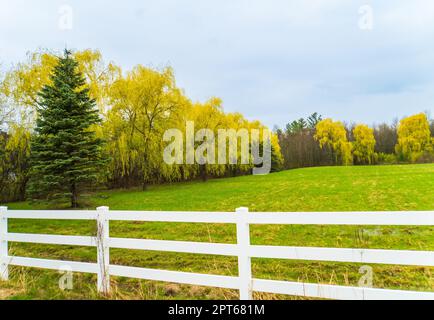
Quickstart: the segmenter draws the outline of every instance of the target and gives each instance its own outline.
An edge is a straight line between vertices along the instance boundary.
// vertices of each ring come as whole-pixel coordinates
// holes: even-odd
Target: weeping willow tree
[[[353,133],[354,140],[353,144],[353,148],[354,160],[355,164],[373,164],[375,161],[377,156],[375,152],[375,147],[376,143],[374,134],[374,130],[366,125],[361,124],[354,126]]]
[[[216,163],[217,145],[215,142],[218,130],[224,128],[225,122],[225,115],[221,106],[222,102],[219,98],[212,98],[203,104],[199,103],[194,104],[186,114],[184,121],[189,121],[194,123],[194,130],[199,133],[198,140],[195,139],[194,149],[196,150],[203,142],[211,143],[212,151],[204,150],[202,157],[204,158],[202,163],[200,160],[194,164],[188,166],[184,166],[184,171],[190,173],[185,177],[200,177],[203,181],[207,180],[209,176],[220,176],[225,174],[225,166]],[[200,130],[209,130],[209,133],[202,131],[204,135],[200,136]]]
[[[425,156],[428,160],[432,160],[434,149],[434,141],[431,137],[430,126],[428,118],[423,112],[403,119],[401,120],[397,129],[398,138],[398,142],[396,146],[396,152],[402,160],[413,162],[417,162]]]
[[[0,132],[0,201],[4,202],[13,201],[20,201],[25,199],[25,194],[26,188],[29,178],[29,170],[30,166],[29,162],[30,152],[30,131],[24,127],[13,123],[8,130],[8,132]]]
[[[12,103],[11,94],[11,89],[3,74],[0,78],[0,202],[19,201],[25,199],[25,192],[28,180],[29,163],[30,147],[29,143],[30,139],[30,130],[19,120],[23,119],[18,111]]]
[[[353,164],[353,158],[352,151],[353,147],[351,142],[348,141],[347,134],[345,127],[343,123],[338,121],[334,121],[331,119],[324,119],[317,124],[316,129],[315,139],[320,143],[321,148],[330,148],[336,164],[349,165]]]
[[[162,159],[163,150],[162,139],[165,130],[173,127],[176,123],[176,118],[189,102],[176,86],[172,69],[167,68],[160,72],[141,66],[137,66],[124,77],[115,82],[111,88],[110,93],[112,109],[108,112],[103,134],[108,137],[107,154],[112,158],[108,178],[116,185],[127,187],[139,183],[145,188],[150,183],[173,179],[178,174],[171,168],[166,166]]]

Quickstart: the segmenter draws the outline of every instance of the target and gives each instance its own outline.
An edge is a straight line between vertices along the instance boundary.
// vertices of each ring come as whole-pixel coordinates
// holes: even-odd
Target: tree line
[[[384,164],[403,163],[421,163],[434,161],[434,120],[430,119],[425,113],[416,114],[405,118],[390,125],[385,123],[371,127],[364,124],[348,124],[330,119],[324,119],[319,113],[315,113],[305,119],[304,118],[288,123],[284,129],[275,128],[284,161],[284,168],[288,169],[315,166]]]
[[[14,66],[1,75],[0,86],[0,201],[16,201],[28,199],[39,199],[45,201],[70,201],[72,207],[79,206],[79,195],[85,191],[97,188],[123,188],[140,187],[145,189],[152,184],[251,174],[254,164],[185,164],[168,165],[163,160],[163,135],[166,130],[176,128],[184,132],[187,121],[193,121],[197,130],[205,128],[217,133],[219,129],[267,129],[262,123],[245,119],[240,113],[224,113],[221,99],[214,97],[204,102],[194,102],[177,86],[173,70],[169,67],[159,69],[138,65],[131,70],[124,71],[114,63],[106,63],[99,51],[88,50],[72,52],[66,51],[63,56],[44,50],[28,54],[27,61]],[[283,163],[277,136],[273,134],[271,139],[273,171],[279,170]]]

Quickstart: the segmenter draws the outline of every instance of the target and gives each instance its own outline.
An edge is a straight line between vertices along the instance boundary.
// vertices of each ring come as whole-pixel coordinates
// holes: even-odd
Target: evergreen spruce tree
[[[95,101],[89,97],[89,92],[84,77],[78,70],[78,64],[72,57],[70,51],[65,50],[65,56],[60,58],[51,78],[51,83],[43,88],[39,94],[37,124],[34,137],[31,144],[31,160],[32,168],[29,194],[32,199],[42,199],[50,201],[62,199],[69,199],[73,208],[78,207],[78,197],[85,187],[96,181],[98,171],[105,162],[101,157],[101,151],[102,141],[96,137],[91,127],[100,121]]]

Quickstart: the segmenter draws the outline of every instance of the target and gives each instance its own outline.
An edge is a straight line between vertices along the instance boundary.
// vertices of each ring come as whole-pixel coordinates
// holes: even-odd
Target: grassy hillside
[[[336,167],[303,169],[283,172],[266,176],[253,176],[152,187],[147,191],[112,191],[85,196],[86,207],[93,209],[101,205],[107,205],[112,209],[145,210],[234,211],[236,207],[247,206],[252,211],[369,211],[434,210],[434,165],[410,165],[406,166]],[[434,250],[434,228],[396,227],[285,226],[252,226],[253,244],[371,248],[386,248],[420,250]],[[74,290],[63,292],[57,286],[59,276],[57,272],[18,268],[12,268],[12,281],[0,284],[0,298],[100,298],[95,292],[96,277],[89,275],[75,275]],[[253,276],[272,279],[357,285],[360,265],[343,263],[325,263],[253,259]],[[153,268],[231,275],[237,275],[237,259],[231,258],[199,255],[121,250],[111,250],[112,263]],[[230,225],[145,223],[111,222],[111,236],[122,237],[230,243],[235,243],[235,227]],[[112,298],[202,298],[237,298],[235,291],[113,278],[115,292]],[[381,287],[434,291],[434,268],[373,265],[375,275],[374,286]],[[91,248],[19,244],[12,243],[11,251],[17,255],[91,262],[96,261],[96,251]],[[95,224],[86,222],[44,221],[13,221],[9,222],[11,232],[91,235],[95,233]],[[9,204],[10,209],[31,209],[37,206],[26,203]],[[257,298],[276,298],[270,295],[257,295]],[[48,208],[42,204],[38,208]]]
[[[234,178],[211,180],[205,183],[195,182],[152,187],[147,192],[137,191],[115,191],[102,193],[84,198],[87,207],[91,209],[99,205],[109,205],[112,209],[145,210],[192,210],[196,211],[205,210],[232,211],[239,206],[247,206],[252,211],[341,211],[429,210],[434,209],[434,165],[407,165],[403,166],[336,167],[310,168],[282,172],[265,176],[247,176]],[[11,209],[32,209],[34,205],[23,203],[9,204]]]

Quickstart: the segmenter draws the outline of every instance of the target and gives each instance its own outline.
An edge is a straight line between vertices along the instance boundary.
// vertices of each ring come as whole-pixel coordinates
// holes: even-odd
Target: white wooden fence
[[[268,246],[250,245],[249,224],[336,225],[381,225],[434,226],[434,212],[374,212],[370,213],[354,212],[316,213],[249,213],[247,208],[236,209],[236,213],[200,212],[143,212],[111,211],[106,207],[101,207],[94,211],[8,211],[6,207],[0,207],[0,275],[2,280],[8,280],[8,266],[32,267],[57,270],[66,265],[74,272],[92,273],[97,274],[98,290],[103,293],[108,293],[110,289],[110,276],[117,276],[195,285],[235,289],[240,291],[240,299],[245,300],[252,299],[252,291],[318,298],[366,300],[387,299],[427,299],[434,300],[434,292],[420,292],[304,283],[258,279],[252,277],[251,258],[268,258],[315,261],[329,261],[372,264],[385,264],[415,266],[434,266],[434,251],[413,251],[296,247]],[[116,265],[109,264],[109,248],[115,248],[231,256],[238,257],[238,277],[158,270]],[[117,238],[109,237],[109,221],[133,221],[197,223],[237,224],[237,244],[223,244]],[[8,233],[8,219],[96,220],[98,228],[97,237],[24,234]],[[8,242],[16,242],[97,247],[97,263],[86,263],[8,256]]]

